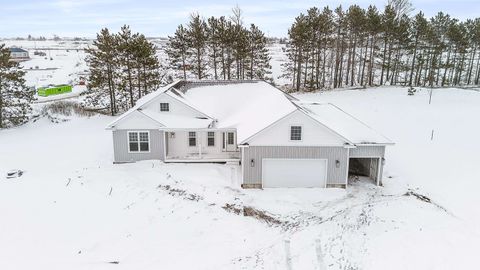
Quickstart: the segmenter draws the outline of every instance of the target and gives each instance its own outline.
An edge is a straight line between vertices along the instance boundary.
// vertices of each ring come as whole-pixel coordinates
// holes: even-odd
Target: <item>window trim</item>
[[[289,141],[294,142],[299,142],[303,141],[304,130],[303,125],[295,124],[294,125],[290,125],[289,128]],[[293,140],[292,137],[292,127],[300,127],[300,139],[298,140]]]
[[[214,147],[216,146],[216,142],[215,141],[216,137],[215,132],[211,131],[207,131],[207,147]],[[210,145],[209,142],[210,136],[209,138],[209,133],[212,133],[213,135],[213,145]]]
[[[159,104],[160,108],[160,112],[170,112],[170,107],[168,102],[160,102],[160,106]],[[166,104],[167,105],[167,109],[169,110],[162,110],[162,104]]]
[[[146,130],[139,130],[137,131],[127,131],[127,149],[128,153],[137,154],[141,154],[150,153],[151,151],[151,142],[150,131]],[[148,151],[141,151],[140,148],[140,133],[147,133],[148,137]],[[130,151],[130,134],[132,133],[136,133],[137,135],[138,141],[137,143],[138,147],[138,151]]]
[[[197,147],[198,145],[198,136],[196,131],[188,131],[187,142],[188,147]],[[190,133],[194,133],[195,135],[195,144],[194,146],[190,145],[190,141],[191,137],[190,138]]]

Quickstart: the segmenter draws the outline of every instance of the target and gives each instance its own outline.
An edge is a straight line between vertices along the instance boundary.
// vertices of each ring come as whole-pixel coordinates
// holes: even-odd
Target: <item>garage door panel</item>
[[[327,160],[323,159],[263,159],[262,163],[263,187],[326,187],[327,165]]]

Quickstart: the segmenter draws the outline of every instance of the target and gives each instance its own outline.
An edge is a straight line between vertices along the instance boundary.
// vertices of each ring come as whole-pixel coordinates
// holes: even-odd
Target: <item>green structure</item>
[[[43,97],[54,95],[62,94],[72,92],[72,86],[70,85],[52,85],[45,87],[41,87],[37,89],[38,96],[45,96]]]

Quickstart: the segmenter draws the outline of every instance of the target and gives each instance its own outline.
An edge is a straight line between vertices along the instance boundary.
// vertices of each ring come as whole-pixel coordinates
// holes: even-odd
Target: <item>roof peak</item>
[[[234,84],[253,83],[263,82],[267,83],[263,80],[182,80],[177,83],[175,88],[180,91],[184,93],[188,90],[192,88],[206,86],[228,85]]]

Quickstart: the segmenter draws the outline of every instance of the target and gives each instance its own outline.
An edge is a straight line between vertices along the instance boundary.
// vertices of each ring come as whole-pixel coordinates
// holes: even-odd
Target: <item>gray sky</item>
[[[316,6],[320,8],[329,5],[332,9],[340,4],[346,7],[352,4],[357,4],[365,8],[370,4],[374,4],[382,10],[387,0],[358,0],[354,1],[334,0],[315,1],[311,0],[241,0],[233,1],[227,0],[179,1],[164,0],[162,1],[146,0],[23,0],[19,1],[5,0],[0,0],[0,37],[11,37],[32,35],[36,36],[41,35],[50,37],[54,34],[62,36],[70,36],[93,37],[101,28],[106,27],[113,31],[118,31],[121,25],[126,24],[130,25],[133,31],[143,33],[148,36],[164,36],[171,35],[179,24],[188,22],[189,13],[198,12],[204,17],[226,15],[231,15],[231,8],[238,4],[244,13],[244,20],[246,24],[255,23],[270,36],[286,36],[287,30],[297,15],[301,12],[305,12],[309,7]],[[433,16],[440,10],[454,17],[461,19],[480,17],[480,0],[411,0],[415,9],[414,13],[421,10],[428,16]]]

